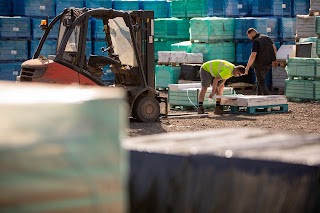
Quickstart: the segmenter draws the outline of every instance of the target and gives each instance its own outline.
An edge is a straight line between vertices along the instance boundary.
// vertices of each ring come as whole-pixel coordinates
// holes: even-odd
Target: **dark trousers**
[[[270,95],[269,90],[265,83],[266,76],[271,67],[271,65],[267,65],[263,66],[255,67],[254,70],[256,76],[257,86],[257,95]]]

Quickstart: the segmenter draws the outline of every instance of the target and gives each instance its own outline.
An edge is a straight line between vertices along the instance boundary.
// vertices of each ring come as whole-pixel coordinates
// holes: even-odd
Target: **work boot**
[[[218,115],[222,115],[224,113],[223,108],[223,106],[221,105],[217,106],[216,106],[214,110],[214,114]]]
[[[199,106],[198,109],[198,114],[204,114],[204,107],[203,106]]]

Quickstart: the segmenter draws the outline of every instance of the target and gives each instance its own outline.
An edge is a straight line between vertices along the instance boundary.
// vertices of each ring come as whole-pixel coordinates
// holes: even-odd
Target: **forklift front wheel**
[[[154,97],[144,96],[145,97],[140,97],[136,100],[132,110],[132,113],[133,117],[142,122],[152,122],[157,121],[160,115],[160,106],[158,101]]]

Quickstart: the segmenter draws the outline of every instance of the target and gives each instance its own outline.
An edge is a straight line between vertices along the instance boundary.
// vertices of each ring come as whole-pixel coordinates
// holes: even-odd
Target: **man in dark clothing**
[[[245,71],[246,75],[252,65],[256,76],[257,84],[257,95],[269,95],[269,91],[265,83],[265,79],[267,74],[271,67],[271,65],[276,65],[276,54],[277,50],[274,44],[268,36],[259,34],[254,28],[249,28],[247,31],[247,35],[249,39],[253,42],[252,46],[252,50]]]

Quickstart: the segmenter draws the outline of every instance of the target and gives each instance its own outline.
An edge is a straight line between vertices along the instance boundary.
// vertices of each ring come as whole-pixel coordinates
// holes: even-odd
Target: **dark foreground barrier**
[[[131,138],[125,143],[125,147],[130,150],[130,204],[131,212],[147,213],[178,212],[206,212],[273,212],[320,212],[320,135],[303,135],[276,133],[264,130],[244,128],[237,129],[219,129],[185,133],[173,133]]]

